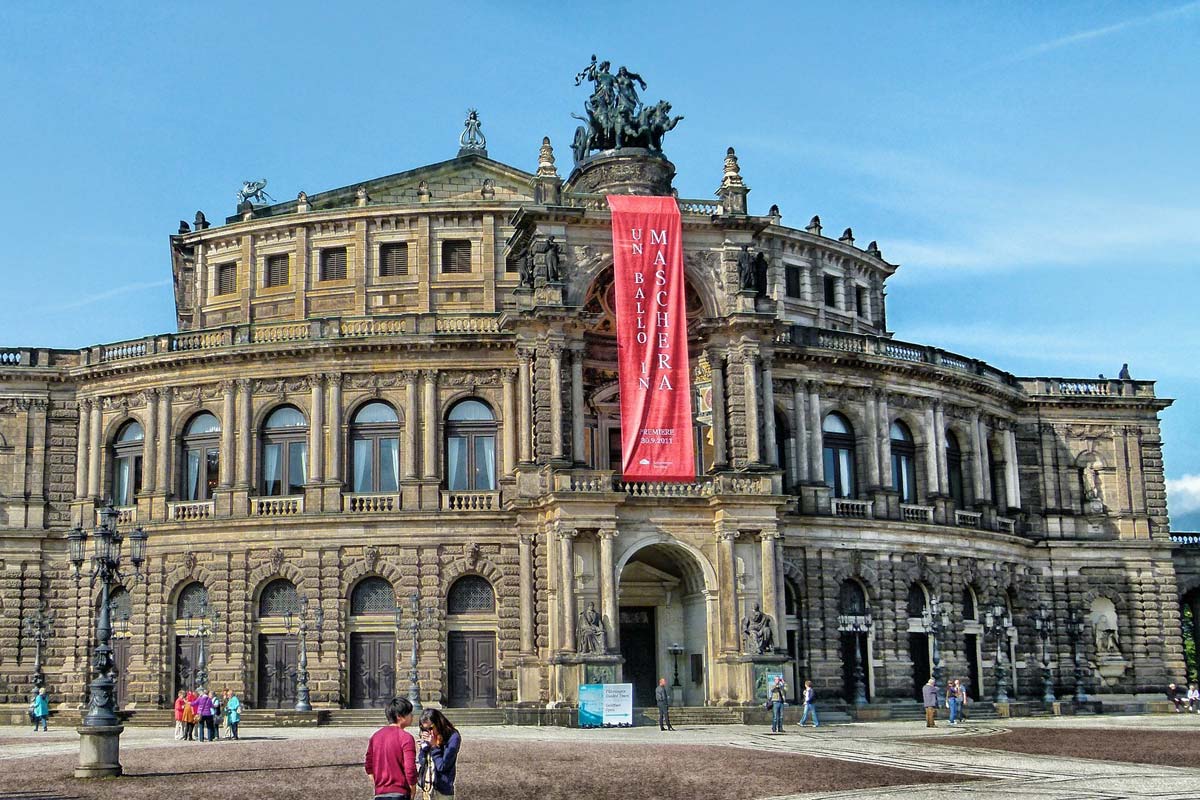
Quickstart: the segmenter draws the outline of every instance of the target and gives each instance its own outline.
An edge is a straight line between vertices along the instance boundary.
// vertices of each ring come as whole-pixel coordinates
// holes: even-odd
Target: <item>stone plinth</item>
[[[123,726],[88,726],[76,728],[80,736],[80,753],[79,764],[73,773],[75,778],[91,778],[116,777],[122,775],[122,768],[119,759],[119,751],[120,735],[123,731]]]
[[[564,188],[572,192],[603,194],[652,195],[661,196],[670,195],[676,167],[660,154],[641,148],[623,148],[618,150],[603,151],[588,157],[579,163],[571,174]]]

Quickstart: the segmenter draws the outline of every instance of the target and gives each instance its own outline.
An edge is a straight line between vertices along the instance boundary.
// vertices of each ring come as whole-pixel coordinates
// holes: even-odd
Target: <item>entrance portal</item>
[[[654,694],[659,677],[657,673],[655,611],[654,607],[621,607],[619,611],[621,654],[624,659],[624,682],[634,684],[634,706],[647,707],[655,705]]]
[[[390,633],[352,633],[350,639],[350,708],[384,708],[395,695],[395,635]]]
[[[298,656],[298,641],[294,636],[278,634],[264,634],[259,636],[258,704],[259,708],[291,708],[295,706]]]
[[[496,658],[496,636],[494,632],[452,631],[448,635],[448,662],[449,690],[446,705],[450,707],[491,708],[496,706],[495,662]]]

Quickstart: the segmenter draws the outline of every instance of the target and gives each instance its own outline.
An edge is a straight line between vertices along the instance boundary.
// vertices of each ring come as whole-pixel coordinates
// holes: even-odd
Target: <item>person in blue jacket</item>
[[[453,797],[456,772],[456,763],[461,744],[461,735],[438,709],[425,709],[420,718],[420,740],[418,756],[418,787],[424,800]]]
[[[40,724],[43,731],[48,731],[49,706],[45,688],[39,688],[37,694],[32,701],[30,714],[33,719],[34,726],[33,731],[37,732]]]

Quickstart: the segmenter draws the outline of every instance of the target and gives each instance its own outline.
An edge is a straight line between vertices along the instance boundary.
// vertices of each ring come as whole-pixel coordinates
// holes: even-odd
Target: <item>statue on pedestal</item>
[[[605,653],[605,633],[604,622],[593,602],[589,602],[585,610],[579,614],[576,634],[578,653],[582,655],[592,655]]]
[[[743,622],[743,632],[749,653],[757,655],[773,654],[775,642],[772,622],[770,617],[762,612],[759,604],[755,603],[751,612]]]

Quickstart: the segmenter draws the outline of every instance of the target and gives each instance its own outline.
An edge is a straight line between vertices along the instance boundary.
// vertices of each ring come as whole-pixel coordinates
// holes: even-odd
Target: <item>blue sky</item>
[[[778,202],[788,223],[800,226],[818,212],[830,233],[851,225],[861,243],[877,238],[886,258],[903,264],[889,288],[889,325],[899,339],[942,345],[1022,375],[1112,376],[1127,360],[1134,377],[1158,379],[1158,392],[1177,401],[1163,416],[1171,507],[1176,529],[1200,529],[1200,387],[1194,307],[1200,283],[1200,164],[1194,145],[1200,138],[1200,2],[769,4],[609,4],[173,3],[0,3],[0,84],[6,123],[0,126],[0,266],[5,296],[0,343],[75,347],[173,329],[167,236],[200,208],[214,221],[233,211],[233,194],[243,179],[266,177],[278,199],[345,185],[454,156],[465,108],[479,108],[492,157],[532,171],[542,135],[552,136],[563,172],[570,168],[569,141],[586,93],[571,80],[594,51],[645,76],[648,100],[669,99],[686,118],[665,142],[683,196],[708,197],[718,185],[725,147],[736,146],[756,213]]]

